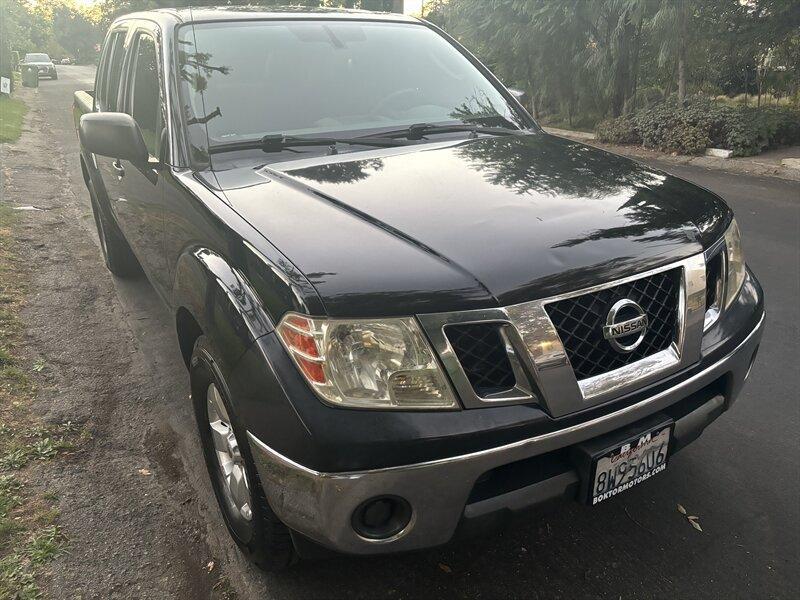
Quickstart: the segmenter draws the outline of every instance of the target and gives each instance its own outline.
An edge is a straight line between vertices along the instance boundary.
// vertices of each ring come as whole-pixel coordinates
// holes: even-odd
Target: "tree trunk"
[[[636,110],[636,102],[638,83],[638,73],[640,61],[640,54],[642,42],[642,29],[643,21],[638,24],[636,33],[634,37],[634,46],[631,70],[631,84],[628,99],[623,110],[624,115]]]
[[[539,119],[538,105],[536,99],[536,88],[534,83],[536,81],[536,75],[530,55],[526,57],[527,75],[527,83],[526,88],[530,106],[530,111],[535,120]]]
[[[745,100],[744,104],[746,108],[748,104],[748,98],[749,70],[747,66],[745,66],[745,72],[744,85],[745,93],[744,91],[745,96]]]
[[[570,128],[573,126],[573,119],[575,103],[574,95],[570,94],[567,106],[568,114],[568,121]]]
[[[758,67],[757,74],[757,108],[761,108],[761,104],[763,81],[763,69]]]
[[[678,101],[682,106],[686,99],[686,49],[688,44],[687,27],[688,23],[687,4],[687,0],[679,0],[678,9],[678,36],[679,40],[678,55]]]
[[[630,88],[631,60],[631,40],[633,33],[633,26],[630,21],[626,19],[626,22],[622,29],[618,43],[618,54],[614,70],[613,88],[612,92],[611,107],[612,116],[617,117],[622,114]]]

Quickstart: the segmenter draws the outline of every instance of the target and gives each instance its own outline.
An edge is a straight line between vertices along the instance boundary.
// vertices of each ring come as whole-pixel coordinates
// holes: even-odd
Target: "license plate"
[[[595,505],[635,486],[666,469],[673,425],[669,423],[630,438],[616,446],[595,456],[593,463],[589,503]]]

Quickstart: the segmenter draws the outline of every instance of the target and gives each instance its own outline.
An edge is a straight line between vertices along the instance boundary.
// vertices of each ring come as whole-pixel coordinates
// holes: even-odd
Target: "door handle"
[[[116,159],[112,162],[112,166],[116,173],[120,181],[125,174],[125,170],[121,163],[120,163],[119,159]]]

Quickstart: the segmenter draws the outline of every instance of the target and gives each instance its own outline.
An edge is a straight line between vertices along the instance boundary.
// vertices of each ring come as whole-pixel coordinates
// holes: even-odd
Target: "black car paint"
[[[130,21],[132,27],[151,30],[162,44],[161,61],[167,75],[161,90],[173,125],[161,163],[141,170],[127,163],[122,183],[147,192],[147,199],[129,193],[123,208],[113,207],[91,156],[81,154],[87,183],[110,218],[123,209],[133,216],[122,228],[156,290],[173,311],[184,357],[188,361],[194,336],[202,330],[218,348],[222,371],[229,374],[235,411],[252,432],[284,455],[314,469],[336,471],[379,467],[444,457],[516,440],[611,410],[609,404],[555,421],[533,404],[441,412],[389,412],[334,408],[323,404],[303,381],[272,330],[287,310],[334,316],[380,316],[469,309],[512,304],[654,268],[704,250],[721,236],[732,215],[720,198],[689,183],[608,153],[532,130],[516,137],[468,139],[446,135],[411,147],[327,155],[312,148],[301,163],[295,154],[233,153],[215,161],[215,170],[191,169],[172,73],[174,30],[181,20],[169,11]],[[702,365],[731,346],[753,321],[761,298],[756,280],[750,276],[740,297],[706,340]],[[613,402],[615,408],[653,391],[649,388]],[[656,386],[664,386],[687,375],[681,372]]]
[[[217,180],[232,207],[289,256],[317,290],[329,316],[400,315],[503,306],[573,290],[659,266],[698,253],[719,238],[730,220],[730,211],[717,197],[688,183],[609,153],[542,133],[497,138],[485,138],[338,155],[274,164],[257,169],[250,165],[217,172]]]

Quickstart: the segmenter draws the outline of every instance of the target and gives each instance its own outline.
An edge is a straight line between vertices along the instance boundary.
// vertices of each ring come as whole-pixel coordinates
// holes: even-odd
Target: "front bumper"
[[[328,548],[354,554],[372,554],[412,550],[443,544],[451,539],[461,524],[504,512],[519,510],[556,497],[575,495],[579,478],[573,467],[550,470],[551,475],[518,488],[493,495],[475,494],[476,484],[491,472],[540,457],[559,459],[570,446],[634,423],[663,410],[676,419],[675,435],[676,447],[680,448],[697,437],[703,428],[731,405],[748,375],[762,336],[765,316],[763,312],[756,325],[736,347],[717,361],[671,387],[610,413],[561,429],[485,450],[420,463],[369,470],[338,473],[321,472],[302,466],[277,452],[248,432],[251,449],[269,503],[276,514],[287,526]],[[370,498],[386,495],[400,496],[410,503],[412,515],[407,527],[391,538],[379,540],[363,538],[352,527],[352,515],[356,508]],[[680,404],[684,410],[675,413]]]

